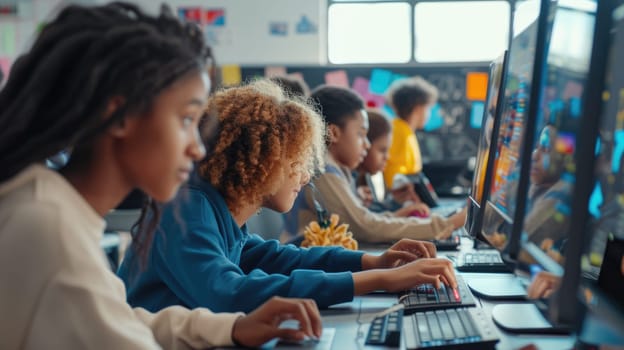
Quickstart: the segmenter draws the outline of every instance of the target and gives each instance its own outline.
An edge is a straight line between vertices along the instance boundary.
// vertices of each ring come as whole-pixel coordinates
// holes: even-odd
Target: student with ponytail
[[[320,315],[312,300],[273,298],[249,314],[215,314],[206,309],[190,310],[177,306],[154,313],[127,305],[124,285],[109,269],[99,243],[105,223],[102,217],[136,187],[151,197],[152,214],[144,217],[135,232],[133,248],[138,256],[145,256],[158,218],[157,203],[170,200],[192,171],[194,161],[200,160],[206,153],[198,132],[198,124],[203,115],[210,83],[204,67],[211,51],[204,44],[202,33],[194,26],[180,22],[166,8],[156,17],[146,15],[132,4],[116,3],[98,7],[67,6],[46,26],[30,50],[16,61],[6,85],[0,92],[0,283],[0,309],[9,320],[0,323],[0,349],[50,348],[155,349],[202,348],[233,345],[258,346],[275,337],[302,339],[306,336],[321,336]],[[70,153],[69,163],[57,171],[44,167],[45,160],[61,151]],[[279,329],[276,320],[296,318],[301,326],[296,330]]]

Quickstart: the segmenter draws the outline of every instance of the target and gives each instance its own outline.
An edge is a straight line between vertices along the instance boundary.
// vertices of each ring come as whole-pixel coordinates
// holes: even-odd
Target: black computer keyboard
[[[431,241],[433,242],[435,246],[437,251],[445,251],[456,250],[459,248],[460,244],[460,237],[458,236],[452,236],[447,239],[439,240],[435,240]]]
[[[432,284],[425,284],[406,292],[399,296],[399,302],[405,304],[405,314],[409,314],[418,311],[435,310],[449,308],[465,307],[470,306],[475,306],[475,302],[473,297],[466,284],[461,276],[456,276],[458,288],[454,289],[441,285],[441,289],[436,289]]]
[[[504,273],[507,272],[511,272],[511,270],[503,261],[499,253],[497,252],[489,252],[475,251],[477,252],[466,253],[459,256],[455,262],[455,267],[458,271],[465,272],[499,273],[498,272]]]
[[[406,349],[493,349],[499,339],[491,319],[479,308],[462,308],[454,309],[420,312],[405,317],[403,321],[403,333]]]
[[[372,322],[367,335],[365,343],[368,345],[381,345],[389,347],[399,347],[403,318],[404,314],[402,308],[393,312],[383,316],[375,318]]]

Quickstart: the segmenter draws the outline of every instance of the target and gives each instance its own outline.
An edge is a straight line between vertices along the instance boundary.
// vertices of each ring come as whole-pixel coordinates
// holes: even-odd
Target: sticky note
[[[222,79],[222,84],[225,86],[239,85],[242,81],[242,77],[241,70],[239,65],[224,65],[221,67]]]
[[[343,87],[349,87],[349,83],[347,74],[345,70],[334,70],[336,71],[331,71],[326,73],[325,76],[325,83],[328,85]]]
[[[470,72],[466,74],[466,98],[469,100],[474,100],[485,101],[487,93],[488,74],[483,72]]]
[[[484,111],[484,106],[485,106],[483,102],[473,102],[471,107],[470,124],[471,127],[476,129],[481,128],[483,119]]]
[[[359,93],[361,96],[365,96],[369,94],[369,80],[365,78],[361,77],[356,77],[353,82],[352,89]]]
[[[431,109],[430,116],[427,122],[425,123],[424,128],[425,131],[432,131],[441,128],[444,124],[444,120],[440,109],[439,104],[436,103]]]
[[[274,77],[277,76],[286,76],[287,72],[286,67],[282,66],[266,66],[264,70],[264,76],[268,78]]]
[[[379,94],[381,95],[385,93],[390,84],[392,80],[393,73],[391,71],[383,69],[373,69],[371,72],[371,76],[369,88],[370,92],[375,94]]]

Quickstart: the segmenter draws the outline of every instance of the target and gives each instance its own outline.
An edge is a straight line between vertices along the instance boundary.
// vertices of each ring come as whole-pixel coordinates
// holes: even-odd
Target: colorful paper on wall
[[[396,81],[401,80],[408,78],[408,76],[406,75],[394,73],[392,76],[391,80],[390,85]]]
[[[362,97],[363,97],[369,94],[369,80],[365,78],[361,77],[356,77],[353,82],[352,89],[359,93]]]
[[[272,36],[287,36],[288,34],[288,22],[275,21],[269,23],[269,34]]]
[[[485,101],[487,93],[488,75],[487,73],[479,72],[470,72],[466,74],[466,99],[471,100]]]
[[[470,124],[471,127],[477,129],[481,128],[483,119],[484,109],[484,103],[482,102],[473,102],[471,107]]]
[[[203,21],[202,10],[200,7],[179,7],[178,10],[178,15],[180,19],[200,24],[202,24]]]
[[[373,69],[371,72],[371,76],[369,88],[370,92],[376,94],[383,95],[386,91],[390,84],[392,80],[393,73],[391,71],[383,69]]]
[[[305,80],[303,74],[304,73],[298,72],[292,72],[287,75],[287,77],[291,77],[297,79],[298,79],[305,82]]]
[[[13,56],[16,54],[16,33],[15,24],[11,23],[7,23],[3,24],[0,24],[0,55]]]
[[[226,25],[225,9],[221,8],[215,8],[211,9],[204,10],[204,18],[205,24],[209,26],[222,27]]]
[[[345,70],[334,70],[336,71],[331,71],[326,73],[325,76],[325,83],[328,85],[343,87],[349,88],[349,83],[347,74]]]
[[[264,70],[264,76],[268,78],[279,76],[286,76],[287,72],[286,67],[282,66],[266,66]]]
[[[372,94],[368,94],[368,95],[364,97],[365,99],[367,109],[368,108],[373,108],[382,109],[385,104],[385,97],[380,95]]]
[[[429,118],[425,124],[424,126],[424,130],[429,132],[440,128],[444,125],[444,119],[442,115],[441,114],[440,106],[436,103],[431,109]]]
[[[315,34],[317,31],[317,25],[310,20],[306,15],[302,15],[298,22],[297,22],[295,26],[295,30],[297,34]]]
[[[11,63],[10,59],[6,57],[0,57],[0,70],[2,70],[4,78],[4,81],[6,81],[8,77],[10,71]],[[3,84],[1,83],[0,83],[1,86]]]
[[[242,76],[241,69],[239,65],[224,65],[221,67],[222,79],[222,84],[225,86],[239,85],[242,80]]]

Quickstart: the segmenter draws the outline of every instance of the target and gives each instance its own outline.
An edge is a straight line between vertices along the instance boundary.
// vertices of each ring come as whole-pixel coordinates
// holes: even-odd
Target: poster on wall
[[[222,46],[231,44],[231,32],[226,28],[227,20],[225,8],[213,8],[191,7],[178,7],[178,15],[180,19],[197,23],[203,29],[205,38],[207,43],[212,46]]]
[[[316,1],[304,0],[214,0],[193,5],[180,5],[175,7],[179,18],[197,23],[202,27],[207,43],[213,47],[218,64],[261,65],[275,65],[318,64],[326,60],[321,44],[325,29],[320,25],[321,13],[325,13]]]

